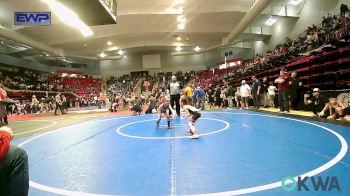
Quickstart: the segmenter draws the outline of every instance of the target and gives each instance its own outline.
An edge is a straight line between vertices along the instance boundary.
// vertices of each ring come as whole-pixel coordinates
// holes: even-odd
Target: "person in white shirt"
[[[268,89],[269,100],[268,100],[270,108],[271,107],[275,107],[274,102],[276,92],[277,88],[273,85],[273,82],[270,82]]]
[[[171,78],[171,82],[168,86],[168,90],[170,95],[171,102],[171,106],[173,109],[175,105],[175,107],[177,116],[180,117],[180,95],[182,87],[181,83],[178,82],[176,77],[174,74]]]
[[[32,98],[31,106],[32,112],[33,113],[39,113],[39,102],[36,97],[37,96],[33,95]]]
[[[240,90],[241,97],[242,101],[242,108],[248,109],[249,103],[249,98],[251,90],[250,86],[248,84],[247,85],[245,80],[242,80],[242,84]]]

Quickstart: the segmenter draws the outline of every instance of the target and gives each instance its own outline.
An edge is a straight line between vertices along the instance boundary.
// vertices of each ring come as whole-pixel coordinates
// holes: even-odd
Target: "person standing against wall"
[[[251,91],[252,89],[252,96],[255,109],[259,109],[260,105],[260,95],[261,85],[260,81],[255,77],[257,76],[253,76],[252,78],[252,82],[253,80]]]
[[[249,85],[248,84],[247,85],[245,80],[242,80],[242,84],[240,88],[240,92],[242,104],[242,108],[245,109],[249,109],[249,98],[251,91],[251,89]]]
[[[289,113],[289,94],[288,96],[290,78],[289,78],[287,70],[284,68],[283,67],[280,71],[280,75],[275,81],[278,85],[278,97],[280,109],[280,112],[287,113]]]
[[[228,84],[228,87],[226,89],[226,95],[228,102],[228,106],[229,108],[233,108],[233,103],[234,95],[235,93],[233,88],[231,84]]]
[[[197,101],[197,103],[196,107],[202,110],[206,109],[205,108],[205,96],[206,94],[204,90],[199,87],[196,87],[194,91],[193,95]]]
[[[214,99],[215,95],[214,97],[215,92],[214,87],[213,89],[212,84],[209,84],[209,87],[208,87],[206,92],[208,100],[209,105],[210,109],[211,107],[215,107],[215,101]]]
[[[261,83],[261,86],[260,93],[262,97],[264,109],[265,108],[269,106],[269,97],[268,92],[269,82],[267,81],[267,77],[264,77]]]
[[[300,99],[298,95],[299,90],[300,86],[299,87],[300,80],[301,79],[297,78],[297,72],[293,71],[291,75],[291,78],[289,83],[290,87],[289,93],[290,97],[290,101],[291,103],[290,105],[292,109],[297,110],[298,102],[299,104]]]

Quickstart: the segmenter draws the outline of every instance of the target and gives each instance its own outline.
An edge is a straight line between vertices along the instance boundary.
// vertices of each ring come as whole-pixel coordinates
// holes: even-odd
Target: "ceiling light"
[[[182,15],[184,12],[184,8],[185,7],[182,6],[178,7],[177,11],[179,15],[180,13]]]
[[[176,39],[177,41],[181,41],[181,37],[179,35]]]
[[[296,5],[295,6],[300,4],[303,0],[289,0],[288,4],[292,5]]]
[[[113,44],[111,43],[113,42],[109,41],[108,40],[107,45],[111,46]]]
[[[55,0],[40,0],[43,2],[49,5],[50,9],[54,12],[56,16],[66,24],[70,26],[79,30],[81,30],[80,31],[84,37],[92,36],[93,34],[92,30],[79,18],[77,14],[70,9],[59,2]]]
[[[120,49],[116,46],[112,46],[107,48],[109,49],[107,50],[112,51],[118,51]]]
[[[177,22],[182,23],[186,22],[185,21],[185,19],[184,15],[181,15],[177,16]]]
[[[181,46],[177,46],[175,49],[177,50],[175,51],[179,51],[178,52],[182,50]]]
[[[183,4],[185,1],[186,0],[175,0],[175,4]]]
[[[119,55],[123,55],[125,53],[120,49],[118,52]]]
[[[98,55],[102,58],[103,58],[107,56],[105,53],[102,52]]]
[[[185,28],[185,23],[180,23],[177,25],[177,29],[182,30]]]
[[[265,23],[266,25],[271,26],[277,22],[277,19],[275,18],[270,17]]]
[[[199,52],[201,48],[198,46],[197,46],[193,49],[197,52]]]

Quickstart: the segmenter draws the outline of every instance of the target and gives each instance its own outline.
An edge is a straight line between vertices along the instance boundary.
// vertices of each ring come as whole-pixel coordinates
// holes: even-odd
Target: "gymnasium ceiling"
[[[44,11],[52,11],[47,5],[39,0],[0,0],[0,25],[10,30],[14,31],[51,47],[56,48],[79,55],[84,55],[95,56],[102,51],[110,55],[115,54],[120,49],[128,53],[156,50],[175,51],[175,45],[183,45],[185,50],[192,50],[196,45],[203,49],[208,47],[222,43],[222,39],[232,31],[253,4],[255,0],[185,0],[184,3],[179,3],[175,0],[118,0],[117,9],[117,24],[90,26],[94,34],[90,37],[85,37],[77,30],[68,26],[62,22],[52,13],[52,23],[50,27],[43,26],[28,27],[14,26],[14,12],[19,11],[31,12]],[[265,25],[264,22],[272,15],[277,18],[281,17],[298,17],[298,10],[301,6],[293,6],[288,4],[288,0],[274,0],[249,26],[249,27],[234,40],[234,44],[243,41],[262,40],[267,39],[270,35],[272,27]],[[182,30],[177,30],[177,17],[180,13],[176,10],[179,6],[184,6],[184,15],[186,19],[186,27]],[[288,16],[285,15],[285,9],[291,10]],[[252,29],[261,29],[264,31],[256,32],[252,31]],[[12,53],[17,51],[10,49],[5,52]],[[106,45],[108,41],[112,42],[111,46]],[[177,37],[181,37],[181,41],[177,41]],[[19,54],[24,52],[20,49]],[[99,13],[90,13],[98,15]],[[1,52],[5,53],[3,49]]]

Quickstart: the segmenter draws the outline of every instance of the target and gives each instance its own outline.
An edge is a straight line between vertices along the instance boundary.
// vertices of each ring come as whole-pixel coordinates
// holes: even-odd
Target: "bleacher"
[[[63,82],[63,87],[66,91],[70,91],[74,92],[80,96],[87,99],[91,100],[92,99],[96,96],[99,97],[101,90],[101,81],[100,79],[90,78],[61,78],[62,84]]]
[[[289,61],[282,65],[272,69],[265,70],[255,74],[259,78],[267,77],[272,80],[279,76],[279,71],[281,67],[285,67],[289,72],[296,71],[300,79],[302,79],[304,87],[308,88],[312,88],[317,87],[323,89],[337,89],[348,88],[348,82],[350,74],[350,70],[348,64],[350,62],[350,58],[347,57],[350,55],[350,42],[349,45],[345,47],[336,49],[332,49],[326,48],[326,50],[332,50],[325,52],[323,48],[318,51],[305,56],[302,56],[294,60]],[[241,81],[246,80],[249,84],[251,81],[251,75],[249,76],[241,77],[232,81],[232,85],[236,86],[240,85]]]
[[[230,82],[234,86],[239,86],[244,79],[251,84],[251,78],[254,74],[259,78],[267,77],[269,80],[273,80],[279,76],[279,71],[282,67],[287,69],[289,72],[296,71],[303,83],[303,87],[308,88],[318,87],[322,89],[334,90],[339,89],[349,88],[350,69],[348,65],[350,52],[350,45],[348,31],[349,25],[349,21],[346,17],[346,23],[341,25],[337,25],[330,29],[331,22],[317,26],[313,25],[311,26],[293,40],[287,37],[284,43],[277,45],[275,49],[266,52],[266,54],[257,56],[251,59],[246,60],[240,65],[223,69],[213,69],[200,72],[196,74],[196,85],[206,88],[208,84],[219,85],[223,84],[223,80]],[[318,41],[311,40],[310,35],[318,34]],[[341,21],[338,15],[331,18],[335,21]]]

